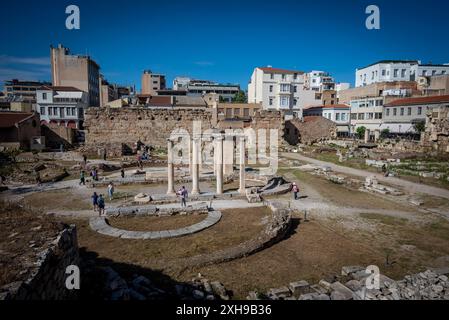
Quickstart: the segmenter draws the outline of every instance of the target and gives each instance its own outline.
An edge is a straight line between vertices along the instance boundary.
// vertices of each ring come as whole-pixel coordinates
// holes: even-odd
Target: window
[[[284,74],[282,74],[282,80],[285,80],[286,79],[286,75]]]
[[[374,70],[372,73],[372,80],[374,80],[375,76]]]
[[[58,109],[60,109],[59,113],[60,111],[60,117],[64,117],[64,107],[62,107]]]
[[[270,93],[273,92],[273,85],[270,85],[269,87],[269,91]]]
[[[406,74],[406,69],[402,69],[401,72],[401,78],[405,78]]]
[[[290,92],[290,85],[288,84],[281,84],[280,89],[281,92],[288,93]]]
[[[270,79],[274,79],[274,74],[270,74]]]
[[[45,107],[40,107],[40,113],[41,115],[45,115]]]
[[[47,100],[47,93],[42,93],[42,98],[43,100]]]
[[[397,108],[393,108],[393,116],[397,116]]]
[[[411,116],[412,112],[412,108],[409,107],[408,110],[408,116]]]
[[[340,113],[336,113],[336,121],[340,121]]]
[[[341,116],[341,121],[346,121],[346,113],[342,113]]]
[[[293,105],[296,106],[297,104],[297,99],[294,99],[293,101]]]
[[[240,116],[240,108],[235,108],[234,111],[234,116]]]
[[[297,79],[298,74],[296,73],[294,73],[294,80],[298,80]]]
[[[427,70],[423,70],[422,72],[422,76],[427,76]]]
[[[273,104],[273,98],[269,98],[269,105],[272,106]]]
[[[297,91],[297,86],[293,86],[293,90],[295,94]]]
[[[444,75],[446,74],[446,71],[444,70],[442,70],[441,74]]]
[[[405,112],[404,108],[400,108],[400,115],[403,116],[404,116],[404,110]]]
[[[394,76],[395,78],[399,76],[398,75],[399,69],[394,69]]]
[[[436,70],[433,70],[432,72],[432,76],[435,76],[436,74]]]
[[[390,116],[390,108],[386,108],[386,116]]]
[[[382,119],[382,113],[375,113],[375,119]]]
[[[358,120],[364,120],[365,118],[365,114],[363,113],[358,113]]]
[[[386,71],[384,68],[382,71],[382,76],[385,76],[386,75]]]
[[[281,96],[280,105],[282,107],[289,107],[289,97],[283,96],[282,98]]]
[[[422,115],[422,107],[418,107],[418,112],[417,110],[418,115]]]
[[[243,111],[243,116],[245,117],[249,117],[249,108],[244,108]]]

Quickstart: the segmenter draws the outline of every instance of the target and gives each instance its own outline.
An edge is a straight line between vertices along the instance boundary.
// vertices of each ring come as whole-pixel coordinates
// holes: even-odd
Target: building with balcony
[[[410,81],[417,81],[418,77],[432,76],[449,74],[449,64],[421,64],[421,61],[417,60],[383,60],[356,70],[355,87],[361,87],[366,86],[374,83],[383,82]]]
[[[305,81],[304,72],[299,71],[274,68],[270,67],[263,67],[255,68],[248,85],[248,103],[256,103],[261,104],[263,109],[268,110],[279,110],[285,112],[287,118],[302,118],[302,109],[308,106],[321,104],[321,93],[305,88]]]
[[[209,94],[216,94],[220,97],[220,101],[231,102],[234,98],[240,91],[240,85],[236,84],[219,83],[217,82],[206,80],[194,79],[187,77],[176,77],[173,82],[173,90],[178,91],[178,95],[180,95],[179,92],[186,92],[186,95],[191,96],[203,96]]]
[[[51,60],[52,82],[53,86],[58,87],[73,87],[88,93],[88,102],[89,106],[96,107],[100,106],[100,67],[90,56],[76,55],[72,55],[69,49],[62,46],[60,45],[56,48],[51,47],[50,54]]]
[[[37,99],[36,112],[40,113],[41,124],[52,124],[77,129],[82,129],[84,120],[84,111],[89,105],[88,93],[76,88],[71,87],[44,86],[37,90]]]
[[[21,101],[25,102],[36,103],[36,90],[43,86],[47,86],[52,84],[50,82],[30,81],[22,81],[15,79],[4,82],[4,88],[3,92],[4,94],[4,98],[10,101]]]

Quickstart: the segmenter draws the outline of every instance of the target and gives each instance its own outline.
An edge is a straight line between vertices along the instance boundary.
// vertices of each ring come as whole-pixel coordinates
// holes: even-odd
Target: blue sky
[[[181,75],[239,84],[245,89],[254,67],[270,65],[281,68],[292,68],[305,71],[322,70],[331,72],[339,82],[354,82],[355,69],[381,59],[419,59],[424,62],[449,63],[449,25],[446,18],[449,11],[449,1],[443,0],[412,1],[400,0],[342,0],[338,1],[248,0],[204,1],[94,0],[47,0],[31,1],[24,0],[3,2],[0,29],[0,80],[15,78],[34,80],[50,80],[49,55],[49,45],[61,43],[75,53],[91,55],[100,65],[103,73],[108,80],[122,84],[135,84],[140,88],[140,76],[144,68],[166,74],[169,84],[175,76]],[[71,4],[79,5],[81,13],[81,30],[67,30],[65,26],[65,7]],[[379,5],[381,12],[381,30],[366,30],[365,25],[365,8],[371,4]]]

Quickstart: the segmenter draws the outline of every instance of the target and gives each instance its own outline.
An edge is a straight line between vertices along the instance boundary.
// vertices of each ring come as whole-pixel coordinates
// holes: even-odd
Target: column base
[[[242,195],[246,195],[246,189],[240,189],[239,188],[238,193]]]

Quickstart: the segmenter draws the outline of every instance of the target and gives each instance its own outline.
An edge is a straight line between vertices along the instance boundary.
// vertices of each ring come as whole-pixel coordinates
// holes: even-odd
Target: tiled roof
[[[0,128],[10,128],[23,121],[33,116],[35,114],[31,113],[11,112],[0,112]]]
[[[417,105],[426,104],[435,104],[448,102],[449,104],[449,95],[445,95],[443,96],[439,96],[419,97],[415,97],[395,100],[387,104],[385,104],[386,107],[397,106]]]
[[[43,86],[38,89],[40,90],[46,90],[61,91],[65,91],[70,92],[75,91],[73,92],[78,92],[83,91],[79,89],[71,86]]]
[[[322,108],[331,109],[349,109],[350,107],[349,105],[341,104],[336,104],[332,105],[327,105],[311,106],[304,109],[305,110],[318,109]]]
[[[303,71],[293,70],[282,69],[269,67],[259,67],[259,69],[265,72],[278,73],[285,73],[290,74],[294,73],[303,74],[305,73]]]

